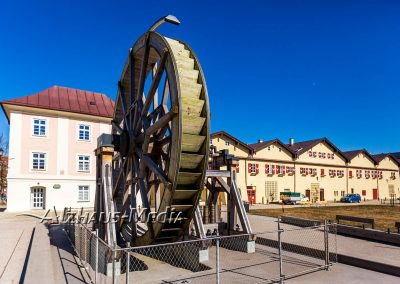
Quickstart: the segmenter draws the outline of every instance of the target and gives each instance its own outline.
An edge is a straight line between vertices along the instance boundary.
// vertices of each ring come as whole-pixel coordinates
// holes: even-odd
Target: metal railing
[[[65,224],[64,228],[76,252],[93,283],[182,283],[186,282],[195,283],[226,283],[232,280],[250,283],[282,283],[287,279],[320,270],[326,270],[337,261],[336,242],[336,224],[325,223],[325,225],[301,228],[283,223],[278,219],[276,230],[251,234],[242,234],[227,236],[213,236],[203,239],[195,239],[178,242],[126,248],[113,248],[108,245],[84,225],[80,224]]]

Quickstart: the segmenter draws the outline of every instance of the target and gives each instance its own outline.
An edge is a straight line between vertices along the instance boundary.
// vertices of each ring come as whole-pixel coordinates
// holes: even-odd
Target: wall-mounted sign
[[[53,189],[60,189],[61,187],[61,185],[59,184],[54,184],[53,187]]]

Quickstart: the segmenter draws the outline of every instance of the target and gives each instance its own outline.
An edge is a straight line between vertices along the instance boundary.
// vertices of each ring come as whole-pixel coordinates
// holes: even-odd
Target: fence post
[[[325,255],[325,269],[328,270],[329,270],[329,233],[328,222],[326,219],[324,222],[324,237]]]
[[[98,269],[99,260],[98,262],[99,251],[99,239],[98,234],[99,230],[97,228],[96,231],[96,242],[95,259],[95,281],[93,282],[97,283]]]
[[[283,231],[280,226],[280,217],[277,218],[278,230],[278,245],[279,263],[279,271],[280,283],[284,283],[283,264],[282,247],[281,234]]]
[[[216,283],[219,284],[220,282],[220,276],[219,272],[220,268],[219,257],[220,259],[219,252],[220,254],[219,250],[220,242],[219,235],[217,235],[216,242]]]
[[[128,245],[126,255],[126,284],[130,283],[129,282],[130,265],[130,250],[129,252],[130,247]]]
[[[112,283],[115,284],[116,284],[116,265],[115,261],[116,259],[116,248],[114,243],[112,250]]]

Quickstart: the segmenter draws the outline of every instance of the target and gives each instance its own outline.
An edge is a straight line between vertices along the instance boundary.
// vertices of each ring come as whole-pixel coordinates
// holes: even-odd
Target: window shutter
[[[321,176],[324,176],[324,169],[321,169]]]
[[[236,167],[236,173],[239,173],[239,163]]]
[[[285,166],[281,166],[283,176],[284,174],[285,176]]]
[[[349,177],[352,177],[352,171],[350,169],[349,173]]]
[[[275,165],[272,165],[272,174],[275,174]]]
[[[252,164],[250,162],[248,165],[248,173],[251,173]]]
[[[256,174],[259,174],[259,164],[256,164]]]
[[[308,175],[308,168],[305,169],[305,174]]]
[[[268,164],[265,164],[265,174],[269,174],[269,169]]]

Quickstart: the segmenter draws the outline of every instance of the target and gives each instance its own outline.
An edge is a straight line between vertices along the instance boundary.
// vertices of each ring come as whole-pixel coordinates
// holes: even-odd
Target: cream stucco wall
[[[278,193],[285,190],[295,191],[306,195],[307,190],[311,191],[311,198],[313,197],[312,188],[316,187],[323,190],[323,196],[325,200],[331,201],[340,199],[342,195],[353,192],[362,195],[362,191],[365,190],[365,196],[361,196],[370,201],[373,197],[373,189],[378,188],[379,198],[389,198],[389,185],[393,185],[395,193],[400,197],[399,168],[395,162],[387,158],[377,165],[366,154],[361,154],[357,156],[349,162],[327,143],[323,142],[318,144],[300,155],[296,158],[279,143],[275,142],[271,145],[260,150],[253,154],[243,148],[230,138],[221,136],[212,138],[212,144],[217,146],[217,150],[229,148],[229,153],[233,154],[240,158],[239,163],[239,172],[237,176],[237,181],[242,194],[242,199],[247,201],[247,189],[251,188],[256,190],[256,203],[265,203],[271,200],[269,189],[271,185],[276,185]],[[295,167],[295,174],[291,175],[286,172],[284,175],[272,174],[266,174],[265,167],[268,164]],[[365,178],[365,170],[373,171],[377,170],[382,171],[382,178],[377,177],[373,178],[371,173],[369,178]],[[258,164],[259,173],[248,173],[248,165],[252,163]],[[307,175],[299,173],[301,168],[316,169],[316,175],[307,174]],[[356,173],[357,168],[362,171],[362,178],[357,178]],[[316,152],[316,156],[309,157],[309,151]],[[329,174],[330,170],[336,171],[336,175],[332,176]],[[334,159],[328,159],[328,154],[334,154]],[[343,176],[338,176],[337,171],[343,171]],[[319,157],[320,152],[325,154],[325,158]],[[352,177],[349,177],[349,171],[352,171]],[[230,142],[226,147],[225,140]],[[395,179],[392,178],[392,173],[395,173]],[[318,191],[318,198],[321,196]],[[320,171],[324,169],[324,174]]]

